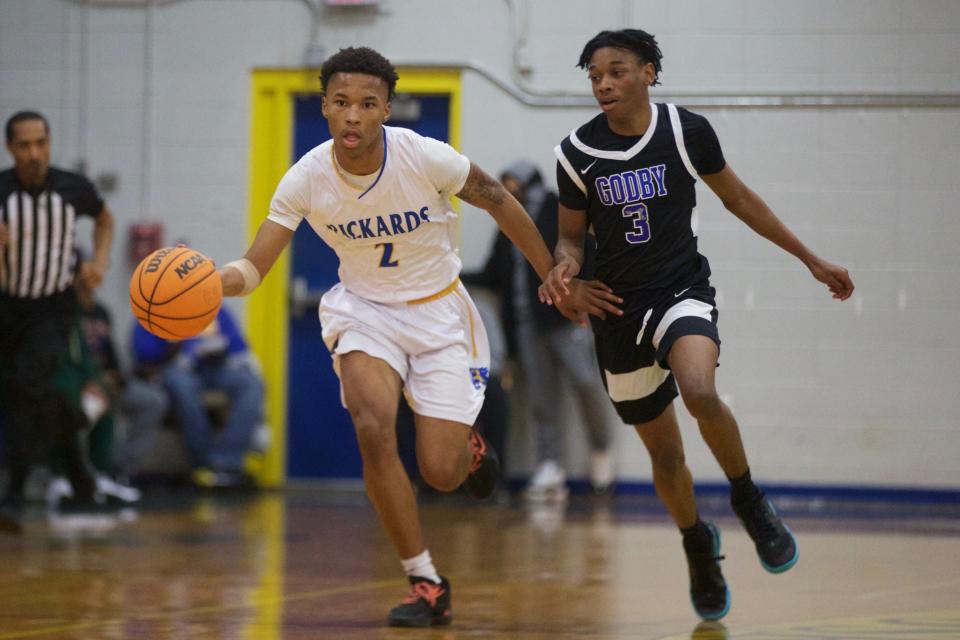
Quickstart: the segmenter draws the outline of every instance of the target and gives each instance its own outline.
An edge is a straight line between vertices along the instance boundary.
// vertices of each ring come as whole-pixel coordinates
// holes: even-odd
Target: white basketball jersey
[[[469,173],[470,161],[447,144],[399,127],[384,127],[385,157],[381,175],[368,187],[360,188],[346,181],[334,163],[332,140],[315,147],[290,168],[278,186],[267,218],[294,231],[304,218],[339,257],[339,279],[350,292],[370,300],[385,303],[404,302],[433,295],[447,288],[458,277],[462,264],[455,250],[456,214],[451,208],[450,197],[461,190]]]

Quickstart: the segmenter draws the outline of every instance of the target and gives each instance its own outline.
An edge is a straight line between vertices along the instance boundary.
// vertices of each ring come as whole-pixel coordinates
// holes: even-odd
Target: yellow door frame
[[[247,238],[250,243],[267,214],[271,197],[281,178],[293,163],[294,115],[294,96],[320,93],[318,70],[304,69],[257,69],[252,72],[249,189],[249,204],[247,222]],[[278,487],[284,483],[286,475],[287,377],[289,252],[285,251],[273,267],[270,274],[248,300],[245,319],[245,329],[252,349],[260,360],[267,389],[266,406],[266,421],[270,425],[272,438],[257,479],[261,486]],[[449,143],[457,149],[460,145],[460,108],[461,90],[460,71],[454,70],[399,68],[398,92],[425,95],[448,95],[450,99]],[[324,362],[316,366],[330,366]]]

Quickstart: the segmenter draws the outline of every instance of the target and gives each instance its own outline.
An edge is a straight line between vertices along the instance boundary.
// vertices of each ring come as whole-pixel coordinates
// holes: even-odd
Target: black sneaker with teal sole
[[[499,485],[500,469],[498,456],[476,429],[471,429],[469,440],[473,453],[469,474],[461,486],[467,494],[478,499],[485,499],[493,495]]]
[[[452,621],[451,592],[449,581],[441,576],[441,583],[437,584],[427,578],[415,576],[409,576],[411,590],[402,603],[391,610],[388,616],[388,625],[395,627],[424,627],[449,625]]]
[[[732,504],[733,508],[754,544],[760,561],[765,570],[772,573],[783,573],[795,565],[799,557],[799,549],[793,534],[783,522],[768,499],[761,492],[757,498],[744,504]]]
[[[712,621],[721,619],[729,612],[731,597],[719,564],[724,558],[721,554],[721,541],[719,531],[714,523],[706,523],[712,537],[712,543],[710,551],[686,551],[690,580],[690,595],[693,608],[702,619]]]

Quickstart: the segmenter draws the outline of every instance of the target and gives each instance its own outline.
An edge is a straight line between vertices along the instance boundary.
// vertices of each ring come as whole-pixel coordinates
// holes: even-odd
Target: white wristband
[[[246,296],[253,292],[261,282],[261,276],[255,265],[249,259],[243,258],[228,263],[223,267],[234,267],[241,275],[243,283],[243,289],[237,294],[240,296]]]

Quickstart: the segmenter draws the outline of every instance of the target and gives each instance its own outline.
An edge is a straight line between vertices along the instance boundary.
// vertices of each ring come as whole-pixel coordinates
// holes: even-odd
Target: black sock
[[[684,548],[687,553],[708,552],[713,549],[713,536],[710,530],[702,520],[698,516],[696,522],[689,527],[680,529],[683,539],[683,544]]]
[[[736,478],[728,478],[731,485],[731,503],[736,505],[748,503],[762,496],[761,490],[756,486],[752,480],[749,468],[744,474]]]

